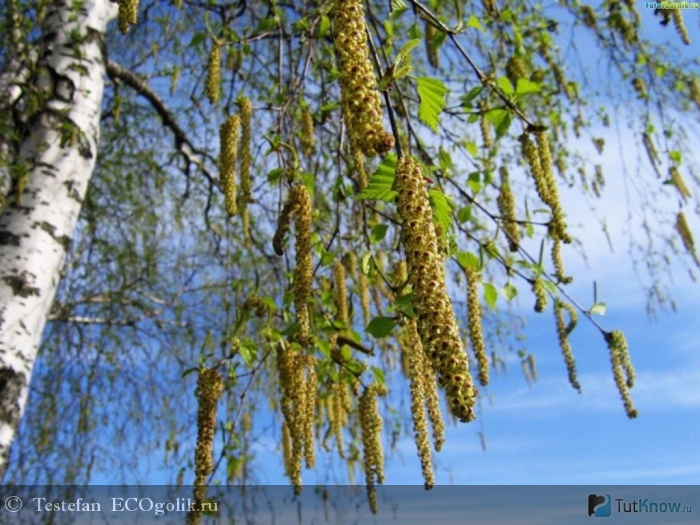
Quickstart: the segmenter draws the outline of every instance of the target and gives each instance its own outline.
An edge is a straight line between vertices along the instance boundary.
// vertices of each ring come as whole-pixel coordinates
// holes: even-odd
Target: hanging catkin
[[[342,75],[340,79],[345,118],[346,118],[351,142],[355,141],[366,157],[386,153],[395,145],[393,135],[384,130],[380,97],[379,93],[375,88],[377,84],[376,75],[369,54],[364,8],[361,0],[336,0],[333,15],[335,22],[335,44],[340,70]]]
[[[474,418],[473,408],[477,391],[473,384],[458,327],[446,287],[442,255],[439,251],[428,194],[420,166],[415,160],[409,157],[404,157],[398,161],[395,183],[398,192],[397,201],[398,212],[402,220],[402,237],[405,247],[408,269],[408,277],[414,292],[413,304],[418,320],[418,330],[426,353],[447,395],[451,412],[464,423]]]

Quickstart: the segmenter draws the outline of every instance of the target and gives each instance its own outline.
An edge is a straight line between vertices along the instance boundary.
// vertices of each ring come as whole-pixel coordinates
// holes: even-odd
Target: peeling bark
[[[60,278],[60,274],[79,214],[81,206],[96,160],[105,71],[104,45],[106,25],[116,14],[116,6],[108,0],[58,0],[49,4],[43,39],[47,52],[38,60],[37,68],[50,74],[38,76],[37,87],[48,94],[48,102],[30,121],[29,134],[20,149],[20,161],[29,167],[26,185],[19,201],[10,203],[0,217],[0,480],[6,469],[10,447],[26,404],[30,379],[41,338]]]

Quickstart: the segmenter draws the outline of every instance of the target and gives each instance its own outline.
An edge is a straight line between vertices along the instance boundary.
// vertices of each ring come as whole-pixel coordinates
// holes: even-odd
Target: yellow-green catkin
[[[358,277],[358,283],[360,298],[362,313],[365,326],[370,322],[371,313],[370,308],[370,295],[367,276],[360,270]]]
[[[575,327],[577,322],[577,314],[574,308],[568,303],[557,299],[554,304],[554,312],[555,316],[557,333],[560,347],[564,358],[568,374],[569,381],[573,388],[580,392],[581,388],[577,378],[576,364],[568,337]],[[567,324],[564,314],[565,310],[569,316],[569,321]]]
[[[671,166],[669,169],[669,173],[670,179],[672,183],[676,188],[683,200],[690,198],[691,194],[680,172],[676,166]]]
[[[241,132],[240,159],[240,193],[238,196],[238,207],[242,220],[242,227],[245,247],[250,248],[251,244],[250,223],[250,219],[248,207],[248,203],[252,202],[252,190],[251,167],[252,162],[251,145],[252,109],[251,101],[247,98],[243,98],[240,103]]]
[[[290,197],[283,207],[280,213],[276,230],[273,239],[273,248],[276,254],[279,256],[283,255],[286,237],[290,227],[291,215],[295,204]]]
[[[220,128],[220,142],[219,165],[220,179],[224,193],[226,210],[229,215],[235,215],[237,211],[236,192],[236,178],[235,174],[238,151],[238,144],[240,125],[240,117],[237,115],[231,115]]]
[[[354,147],[351,143],[351,152],[353,157],[353,161],[357,176],[357,182],[359,191],[363,191],[367,186],[368,182],[368,178],[367,173],[364,166],[364,156],[358,147]]]
[[[347,326],[349,320],[348,309],[347,292],[345,268],[343,264],[337,259],[334,264],[333,271],[335,296],[335,300],[337,311],[337,319],[339,321]]]
[[[205,83],[205,89],[207,97],[211,103],[215,103],[220,99],[221,83],[221,62],[222,58],[221,53],[221,47],[218,41],[212,38],[212,45],[208,59],[207,67],[207,71]]]
[[[305,400],[307,391],[304,387],[303,358],[288,341],[284,341],[277,346],[277,360],[281,399],[280,405],[285,422],[291,438],[291,452],[289,456],[288,474],[293,485],[296,494],[300,494],[302,483],[301,472],[305,438]]]
[[[483,148],[488,149],[493,146],[493,141],[490,124],[486,114],[486,107],[483,103],[480,107],[480,128],[482,139]]]
[[[478,285],[480,281],[480,277],[476,269],[470,266],[465,269],[467,278],[467,304],[469,328],[469,334],[472,345],[472,348],[478,364],[479,376],[478,374],[480,384],[486,386],[489,381],[489,362],[485,346],[485,342],[483,332],[481,314],[481,307],[478,294]]]
[[[382,396],[386,394],[386,387],[373,383],[366,387],[359,399],[359,412],[366,484],[370,508],[373,513],[377,513],[377,504],[375,488],[375,484],[382,484],[384,480],[384,461],[381,434],[383,422],[379,412],[377,396]]]
[[[305,108],[302,112],[301,119],[301,136],[300,138],[304,155],[309,155],[313,153],[315,146],[314,126],[313,115],[309,109]]]
[[[440,62],[438,47],[436,44],[436,34],[437,30],[433,24],[426,20],[425,23],[425,30],[424,34],[427,58],[430,65],[434,68],[439,68]]]
[[[410,382],[411,400],[411,408],[413,423],[414,437],[421,465],[425,488],[430,490],[435,484],[432,462],[432,455],[430,447],[428,423],[425,406],[426,400],[426,390],[425,379],[433,375],[432,370],[424,368],[425,361],[422,346],[415,322],[412,318],[408,325],[408,344],[402,349],[408,356],[407,370]]]
[[[310,331],[310,316],[308,300],[311,295],[313,271],[312,265],[311,238],[312,207],[309,192],[303,184],[298,184],[291,189],[290,200],[294,203],[293,214],[295,222],[296,252],[296,265],[294,271],[294,300],[299,330],[297,337],[299,343],[305,346],[311,342]]]
[[[482,0],[482,5],[485,11],[491,15],[495,17],[498,13],[495,0]]]
[[[655,171],[660,178],[661,175],[658,166],[659,162],[659,158],[658,153],[651,137],[648,133],[642,133],[642,142],[646,152],[647,156]]]
[[[532,290],[536,300],[534,310],[539,313],[543,312],[546,309],[548,300],[545,286],[543,281],[541,277],[536,277],[532,282]]]
[[[681,9],[676,8],[671,10],[671,17],[675,28],[683,43],[687,45],[691,44],[690,38],[686,27],[684,22],[683,15]]]
[[[585,5],[580,7],[580,12],[582,20],[585,26],[589,28],[595,28],[596,24],[596,15],[593,9],[589,5]]]
[[[127,33],[130,25],[136,25],[138,21],[138,14],[139,0],[120,0],[118,3],[118,24],[120,32]]]
[[[552,249],[552,260],[555,272],[554,271],[554,275],[558,282],[565,284],[570,284],[573,280],[572,276],[567,276],[565,273],[561,251],[561,241],[557,239],[553,242]]]
[[[439,380],[440,384],[445,390],[451,413],[464,423],[475,418],[473,409],[477,392],[469,371],[468,362],[451,302],[447,293],[443,257],[439,250],[427,191],[419,163],[410,157],[404,157],[399,160],[396,171],[397,206],[402,222],[402,239],[404,244],[408,269],[408,278],[414,293],[413,306],[417,316],[418,329],[424,349]]]
[[[251,167],[252,162],[251,145],[252,109],[251,101],[247,98],[243,98],[240,103],[241,136],[240,173],[240,207],[245,208],[252,199],[252,190]]]
[[[335,44],[341,75],[341,94],[351,142],[355,141],[363,153],[369,157],[388,152],[394,145],[394,139],[392,134],[384,130],[380,94],[376,89],[377,81],[374,69],[370,60],[364,8],[362,0],[336,0],[333,13],[335,24]]]
[[[405,330],[399,340],[405,364],[405,373],[410,382],[411,398],[411,409],[414,425],[414,437],[420,461],[426,490],[434,487],[434,476],[428,431],[428,416],[433,427],[433,433],[435,448],[439,451],[444,441],[444,424],[440,408],[435,375],[425,354],[417,327],[416,318],[410,318],[407,323]],[[395,276],[395,286],[402,286],[407,280],[407,264],[402,260],[396,267]],[[400,295],[409,293],[407,289],[401,288]]]
[[[641,99],[648,99],[648,94],[646,84],[643,79],[639,77],[635,77],[632,81],[633,88],[637,94]]]
[[[316,370],[316,359],[312,356],[305,356],[305,361],[307,373],[304,384],[305,391],[303,411],[304,447],[304,453],[305,463],[307,468],[312,468],[315,463],[315,451],[314,428],[318,396],[317,394],[318,380]]]
[[[626,413],[629,418],[636,418],[638,413],[632,401],[629,390],[633,387],[635,378],[635,372],[630,359],[628,345],[624,334],[618,330],[605,333],[605,337],[611,356],[611,360],[615,382],[622,398]]]
[[[700,109],[700,79],[694,77],[690,82],[690,87],[689,87],[691,99],[694,102],[698,109]]]
[[[213,470],[212,450],[217,416],[217,403],[223,391],[223,378],[215,369],[201,369],[199,375],[197,385],[198,411],[198,434],[195,455],[195,486],[206,485],[207,478]]]
[[[501,181],[497,203],[498,208],[501,218],[503,230],[506,234],[510,251],[515,252],[518,250],[520,241],[520,232],[517,221],[516,216],[515,199],[510,187],[507,170],[503,167],[500,168]]]
[[[695,249],[694,239],[685,216],[683,212],[678,212],[676,219],[676,230],[679,235],[686,250],[693,258],[696,263],[700,266],[700,260]]]
[[[553,164],[548,135],[546,131],[539,130],[535,132],[535,137],[537,144],[537,156],[540,162],[540,167],[543,179],[543,183],[547,188],[544,194],[547,198],[543,200],[551,210],[552,216],[549,227],[550,234],[553,239],[562,241],[567,244],[571,242],[571,238],[567,232],[566,225],[556,182],[553,172]]]
[[[520,57],[516,56],[511,56],[508,60],[506,64],[506,75],[509,80],[514,88],[516,88],[519,79],[527,79],[528,77],[527,69],[524,63]]]

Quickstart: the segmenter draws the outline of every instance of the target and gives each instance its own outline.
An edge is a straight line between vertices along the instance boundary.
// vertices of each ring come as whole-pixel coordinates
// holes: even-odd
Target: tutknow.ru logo
[[[588,515],[595,517],[609,517],[611,514],[611,498],[609,494],[602,495],[590,494],[588,497]]]
[[[609,494],[601,495],[591,493],[588,497],[588,515],[594,517],[610,517],[613,508],[618,513],[689,513],[693,511],[690,505],[685,505],[679,502],[657,501],[653,501],[648,498],[641,498],[630,500],[619,498],[612,499]]]

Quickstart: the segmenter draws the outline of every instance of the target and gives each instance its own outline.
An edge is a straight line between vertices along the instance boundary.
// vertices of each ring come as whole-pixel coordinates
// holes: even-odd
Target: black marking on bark
[[[29,286],[27,280],[27,272],[25,271],[16,276],[6,276],[2,278],[5,283],[12,288],[13,294],[24,298],[28,297],[31,295],[39,296],[40,292],[39,288]]]
[[[55,233],[56,229],[53,225],[49,223],[44,221],[45,222],[38,223],[39,228],[40,228],[50,235],[51,237],[55,239]]]
[[[21,412],[19,402],[21,396],[27,385],[26,375],[7,367],[4,367],[0,369],[0,420],[8,425],[15,430],[19,424]]]
[[[20,247],[20,237],[10,232],[6,231],[0,231],[0,246],[11,246]]]
[[[82,199],[79,193],[75,188],[75,184],[74,182],[69,180],[70,181],[65,181],[64,184],[66,187],[68,192],[68,196],[79,203],[82,204]]]
[[[67,235],[57,236],[56,240],[63,248],[67,254],[70,249],[70,248],[72,241],[71,237]]]

